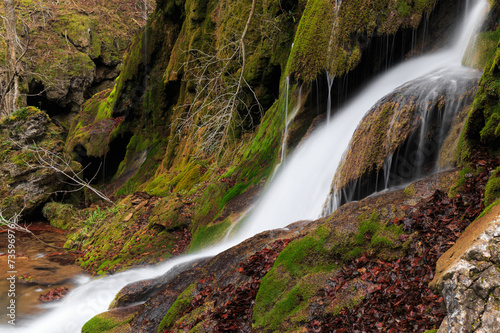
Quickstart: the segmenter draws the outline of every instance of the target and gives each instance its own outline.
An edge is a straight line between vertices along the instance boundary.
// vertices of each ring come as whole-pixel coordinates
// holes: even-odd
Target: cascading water
[[[443,67],[452,61],[459,63],[468,41],[487,6],[486,0],[480,0],[473,12],[469,15],[458,43],[454,48],[448,51],[411,60],[394,68],[367,86],[353,102],[334,115],[329,123],[318,129],[290,156],[258,203],[255,209],[245,221],[244,225],[233,239],[219,246],[203,250],[203,253],[179,257],[161,265],[146,268],[130,270],[96,280],[80,279],[81,285],[70,292],[68,296],[60,302],[46,306],[48,311],[41,316],[25,320],[15,327],[1,326],[2,332],[36,332],[40,333],[79,332],[84,323],[96,314],[106,311],[118,290],[132,282],[153,277],[174,269],[176,265],[189,262],[197,258],[213,256],[249,237],[266,230],[284,227],[291,222],[303,219],[315,219],[321,214],[324,203],[329,191],[334,172],[341,159],[358,124],[364,115],[378,100],[406,82]]]
[[[368,112],[352,138],[347,153],[336,171],[331,198],[323,215],[328,215],[343,203],[360,199],[373,193],[403,184],[438,170],[434,167],[439,165],[440,150],[452,125],[457,126],[463,117],[457,117],[460,111],[465,111],[464,106],[471,103],[480,77],[480,71],[456,65],[438,70],[403,85],[382,99]],[[360,150],[372,152],[368,154],[359,154]],[[373,169],[372,165],[377,165],[378,169]],[[381,132],[386,134],[379,138]]]
[[[327,111],[327,123],[330,123],[331,113],[331,91],[335,76],[330,76],[328,72],[326,74],[328,89],[327,108],[326,113]]]

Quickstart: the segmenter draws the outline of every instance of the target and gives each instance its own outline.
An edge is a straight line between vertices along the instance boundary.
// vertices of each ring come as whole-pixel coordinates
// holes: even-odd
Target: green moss
[[[49,202],[43,207],[42,212],[44,216],[49,222],[53,226],[64,230],[77,228],[82,220],[78,215],[79,215],[77,211],[73,205],[68,204],[64,204],[56,202]]]
[[[124,318],[116,317],[107,313],[103,313],[94,317],[84,324],[81,331],[83,333],[97,333],[106,332],[111,330],[117,327],[129,323],[133,318],[134,314],[130,314]]]
[[[303,15],[299,24],[295,38],[294,45],[290,54],[290,60],[287,69],[287,76],[296,72],[296,77],[308,82],[315,78],[318,74],[326,68],[329,54],[328,50],[329,46],[331,31],[335,18],[335,9],[332,1],[324,0],[311,0],[308,1]]]
[[[462,189],[465,183],[467,175],[471,174],[475,174],[477,172],[471,166],[467,166],[462,168],[459,174],[459,178],[456,184],[451,187],[449,191],[448,196],[451,198],[455,197]]]
[[[281,330],[286,319],[292,317],[295,321],[307,320],[307,316],[297,316],[300,318],[293,318],[294,317],[301,312],[307,309],[310,297],[314,295],[315,289],[313,285],[310,285],[301,281],[290,290],[279,297],[278,300],[268,312],[262,313],[258,316],[254,316],[255,322],[254,321],[256,327],[264,326],[274,331],[283,331]]]
[[[193,291],[194,293],[197,284],[192,284],[184,290],[178,297],[174,303],[169,309],[160,323],[157,332],[162,333],[171,328],[176,321],[180,319],[183,312],[190,307],[190,303],[193,296]]]
[[[316,0],[308,2],[295,36],[294,44],[286,72],[288,76],[294,74],[296,78],[309,82],[315,78],[317,74],[326,70],[333,76],[339,76],[347,73],[354,69],[361,60],[362,52],[359,42],[360,36],[386,35],[395,34],[401,27],[410,27],[417,28],[424,15],[428,15],[434,7],[436,0],[422,0],[409,2],[405,0],[388,1],[378,0],[358,0],[346,1],[337,9],[333,1]]]
[[[224,221],[213,225],[203,226],[201,227],[194,233],[192,242],[191,243],[189,251],[190,253],[195,252],[211,245],[213,245],[222,240],[231,224],[230,220],[224,220]]]
[[[485,206],[489,206],[491,204],[500,197],[500,167],[497,167],[490,177],[487,183],[485,188],[484,203]]]
[[[216,215],[219,208],[221,204],[219,204],[224,197],[228,188],[228,184],[221,182],[216,183],[212,183],[207,186],[201,197],[198,201],[197,207],[195,209],[194,215],[195,227],[207,225]]]
[[[289,244],[280,254],[277,259],[275,265],[281,265],[288,271],[291,276],[296,278],[304,274],[304,272],[315,272],[321,270],[329,270],[335,265],[327,260],[328,256],[328,252],[325,246],[326,237],[311,236],[307,236]]]
[[[202,169],[201,165],[197,165],[187,168],[188,171],[187,171],[177,184],[174,190],[176,192],[189,189],[199,182],[201,175],[202,177],[201,169]]]
[[[359,217],[359,223],[357,232],[351,234],[346,236],[337,236],[335,243],[331,250],[331,255],[339,258],[346,263],[360,256],[364,253],[375,255],[385,260],[392,260],[400,256],[410,241],[403,243],[399,240],[399,236],[403,233],[403,228],[399,225],[389,225],[383,221],[381,221],[378,213],[374,211],[369,216],[364,214]]]
[[[177,196],[173,196],[163,200],[156,204],[151,213],[149,220],[149,228],[151,228],[155,225],[159,226],[163,226],[167,231],[181,230],[189,225],[189,220],[187,216],[190,215],[189,209]]]
[[[240,183],[231,188],[222,199],[219,204],[219,210],[223,208],[226,204],[228,202],[242,193],[248,186],[248,184],[242,184]]]
[[[403,192],[406,197],[413,197],[415,195],[416,191],[415,185],[413,183],[405,188]]]
[[[477,218],[476,220],[481,218],[487,214],[491,211],[493,207],[499,204],[500,204],[500,199],[498,199],[485,208]]]
[[[475,38],[474,42],[469,47],[464,58],[464,64],[468,66],[484,70],[490,60],[495,54],[498,42],[500,39],[500,29],[497,29],[493,31],[484,31],[479,33]]]
[[[462,161],[467,160],[471,155],[471,148],[479,144],[486,145],[492,154],[496,154],[500,146],[500,55],[500,45],[497,45],[495,52],[485,67],[471,110],[469,111],[460,147]]]

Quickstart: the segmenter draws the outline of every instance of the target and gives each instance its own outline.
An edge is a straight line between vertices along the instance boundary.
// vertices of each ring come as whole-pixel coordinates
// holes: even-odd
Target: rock
[[[399,88],[379,101],[365,116],[353,135],[345,156],[336,172],[332,187],[332,198],[341,202],[345,199],[338,194],[345,190],[347,197],[353,196],[351,200],[359,200],[365,195],[415,179],[432,171],[438,161],[439,150],[448,135],[450,128],[454,129],[447,143],[447,147],[456,147],[467,109],[466,107],[472,100],[480,75],[477,70],[465,69],[449,70],[436,72],[410,82]],[[443,151],[442,156],[448,160],[442,166],[453,166],[454,160],[449,155],[457,156]]]
[[[28,105],[37,105],[52,116],[60,115],[65,116],[71,113],[77,113],[85,100],[93,94],[105,89],[118,76],[123,53],[132,37],[145,22],[141,11],[137,10],[136,3],[132,0],[118,2],[101,0],[76,4],[70,1],[63,0],[56,2],[46,2],[42,5],[32,1],[20,2],[16,8],[19,20],[31,22],[19,36],[22,44],[27,46],[26,54],[20,60],[25,71],[22,75],[25,83],[22,92],[28,95],[27,99]],[[5,41],[0,36],[0,45]]]
[[[282,229],[280,230],[263,232],[210,259],[204,259],[184,265],[158,278],[137,282],[122,289],[113,302],[111,308],[123,307],[138,301],[146,301],[145,306],[139,308],[133,319],[129,324],[134,332],[145,332],[156,331],[160,322],[181,293],[193,284],[197,285],[195,292],[203,294],[204,300],[200,304],[208,305],[207,310],[213,311],[222,306],[231,299],[230,294],[236,297],[230,290],[235,290],[251,282],[253,278],[242,273],[245,269],[252,270],[247,267],[239,271],[240,265],[244,262],[276,240],[298,236],[303,232],[307,223],[298,223],[289,227],[289,230]]]
[[[138,302],[146,301],[150,295],[165,287],[169,283],[182,273],[186,277],[187,275],[191,275],[195,272],[199,271],[208,259],[200,259],[193,262],[180,265],[171,269],[165,274],[156,278],[148,280],[144,280],[132,283],[122,288],[110,305],[109,309],[122,308]],[[186,273],[183,273],[185,271],[190,271]]]
[[[500,205],[496,205],[489,212],[469,226],[454,246],[447,251],[438,261],[436,267],[436,274],[430,285],[434,290],[442,293],[447,311],[447,317],[439,329],[438,333],[471,332],[498,332],[500,313],[499,307],[500,283],[500,272],[498,266],[500,258],[499,252],[500,244]]]
[[[0,123],[1,150],[0,155],[0,196],[1,200],[0,208],[7,217],[22,211],[29,213],[46,202],[54,192],[61,189],[64,185],[59,176],[59,172],[44,165],[40,161],[41,155],[47,160],[48,153],[58,155],[62,153],[62,144],[63,132],[61,128],[52,123],[47,114],[33,107],[28,107],[19,110],[9,117],[3,119]],[[43,148],[45,152],[38,150]]]

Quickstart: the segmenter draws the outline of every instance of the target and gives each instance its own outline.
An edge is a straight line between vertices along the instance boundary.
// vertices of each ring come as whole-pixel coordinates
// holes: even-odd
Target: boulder
[[[440,327],[437,333],[472,332],[497,332],[500,325],[500,272],[499,268],[500,262],[500,204],[492,208],[489,212],[469,226],[453,247],[448,250],[438,261],[436,267],[436,274],[430,285],[435,291],[442,293],[447,312],[447,316]]]
[[[63,142],[63,130],[51,121],[47,114],[33,107],[28,107],[19,110],[9,117],[3,119],[0,123],[1,150],[0,155],[0,209],[7,218],[22,211],[29,213],[42,206],[52,194],[63,187],[58,171],[44,164],[41,160],[48,160],[48,154],[55,154],[52,156],[62,156]]]
[[[371,193],[396,185],[407,182],[439,169],[435,164],[440,164],[445,167],[453,166],[456,148],[467,110],[473,98],[480,75],[478,71],[466,68],[448,69],[429,74],[405,84],[379,101],[365,116],[354,133],[345,155],[336,172],[332,187],[332,198],[343,203],[350,200],[358,200]],[[439,152],[445,141],[447,151]],[[346,197],[339,197],[342,191]]]

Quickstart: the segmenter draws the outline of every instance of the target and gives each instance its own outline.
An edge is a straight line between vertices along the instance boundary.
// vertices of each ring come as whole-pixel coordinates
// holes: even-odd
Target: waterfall
[[[324,202],[328,195],[332,178],[353,133],[366,112],[380,99],[404,83],[448,65],[452,62],[459,63],[462,55],[473,32],[473,28],[480,20],[487,5],[486,0],[481,0],[468,17],[459,40],[453,48],[443,52],[414,59],[399,65],[368,84],[362,92],[341,110],[335,113],[330,122],[317,129],[287,159],[251,214],[245,219],[244,224],[233,239],[216,247],[205,249],[200,253],[178,257],[163,264],[151,267],[130,270],[98,279],[79,278],[80,286],[74,289],[61,302],[45,305],[47,312],[34,318],[24,318],[16,327],[0,326],[2,332],[72,333],[79,332],[84,323],[97,314],[106,311],[117,292],[129,283],[163,274],[178,265],[199,258],[213,256],[249,237],[265,230],[285,227],[289,223],[304,219],[315,219],[321,214]]]
[[[366,118],[356,131],[348,148],[348,152],[337,169],[332,187],[334,193],[330,200],[336,201],[327,205],[323,215],[329,215],[341,204],[354,200],[359,200],[373,193],[406,183],[429,174],[438,170],[440,150],[452,126],[465,106],[472,102],[474,89],[477,85],[480,77],[480,71],[456,65],[451,65],[409,82],[398,88],[382,99],[367,113]],[[384,138],[372,146],[364,139],[376,137],[379,123],[387,122]],[[357,153],[360,149],[372,151],[369,166],[361,162]],[[365,168],[374,164],[382,165],[381,169],[368,172]],[[345,183],[348,176],[356,180]]]

